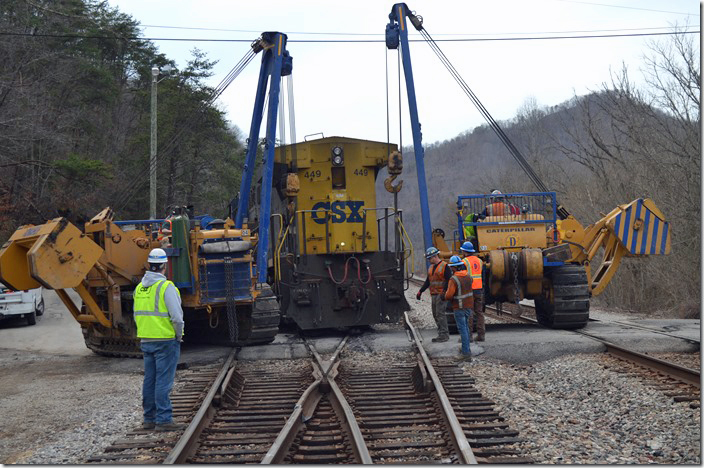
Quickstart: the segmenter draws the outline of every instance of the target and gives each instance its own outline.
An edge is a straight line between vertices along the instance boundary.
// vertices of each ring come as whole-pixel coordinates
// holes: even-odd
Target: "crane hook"
[[[389,193],[397,193],[401,190],[403,183],[402,179],[395,187],[392,183],[401,173],[403,168],[403,159],[402,154],[398,151],[393,151],[388,155],[387,169],[389,176],[384,182],[384,186]]]

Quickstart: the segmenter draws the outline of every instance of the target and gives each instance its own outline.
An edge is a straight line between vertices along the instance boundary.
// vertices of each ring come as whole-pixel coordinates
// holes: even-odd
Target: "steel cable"
[[[549,191],[545,185],[540,179],[520,152],[515,146],[500,126],[491,115],[478,98],[472,91],[436,43],[425,29],[421,29],[420,32],[433,51],[473,103],[502,142],[514,158],[539,190],[545,192]]]

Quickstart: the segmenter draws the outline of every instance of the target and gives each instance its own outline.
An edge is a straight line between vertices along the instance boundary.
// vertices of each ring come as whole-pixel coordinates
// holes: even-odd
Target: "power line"
[[[585,1],[571,0],[557,0],[562,2],[580,4],[605,7],[626,9],[652,12],[674,14],[690,16],[696,16],[692,13],[676,12],[672,11],[660,10],[629,6],[608,4],[589,2]]]
[[[678,31],[643,33],[590,35],[576,35],[520,37],[476,38],[454,38],[438,39],[434,42],[482,42],[505,41],[550,40],[585,39],[660,36],[691,34],[700,34],[699,30],[693,31]],[[143,41],[169,41],[192,42],[240,42],[251,43],[252,39],[218,39],[196,38],[160,38],[99,36],[85,35],[55,34],[41,34],[0,32],[0,36],[7,36],[41,38],[77,39],[109,39]],[[288,39],[288,43],[384,43],[385,39],[327,39],[323,40],[301,39]],[[409,39],[409,42],[424,42],[424,39]]]
[[[553,31],[527,32],[506,32],[484,33],[474,33],[470,34],[464,33],[445,33],[437,34],[434,36],[456,36],[467,37],[480,36],[503,35],[549,34],[562,34],[585,33],[609,32],[628,31],[645,31],[667,29],[672,29],[672,26],[658,26],[656,27],[630,28],[602,29],[586,30]],[[230,32],[251,33],[258,34],[262,30],[248,30],[234,29],[212,28],[161,25],[141,25],[138,27],[145,28],[172,29],[177,30],[189,30],[223,32]],[[288,31],[287,35],[299,34],[300,35],[319,35],[342,36],[384,36],[384,33],[370,33],[338,32]],[[409,36],[414,35],[409,32]]]

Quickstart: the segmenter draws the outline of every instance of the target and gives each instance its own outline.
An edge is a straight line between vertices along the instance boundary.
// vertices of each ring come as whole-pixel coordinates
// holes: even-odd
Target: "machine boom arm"
[[[257,274],[259,283],[266,283],[271,205],[272,184],[275,149],[276,129],[281,77],[291,73],[292,61],[286,49],[287,36],[279,32],[264,32],[260,40],[253,44],[255,51],[264,49],[248,142],[248,148],[239,196],[238,208],[235,220],[235,228],[240,230],[249,210],[249,198],[253,177],[266,91],[268,81],[269,91],[264,161],[262,167],[261,211],[259,215],[259,237],[257,253]]]
[[[561,222],[560,233],[569,244],[573,255],[571,261],[586,264],[591,269],[591,263],[601,249],[604,249],[603,258],[596,271],[590,278],[592,295],[599,295],[613,278],[624,256],[665,255],[670,253],[670,235],[669,224],[662,213],[651,199],[638,199],[626,204],[620,205],[595,223],[583,229],[575,219],[571,217]]]
[[[408,19],[416,29],[422,29],[422,19],[409,11],[405,3],[394,4],[389,17],[390,22],[386,25],[386,44],[388,49],[397,49],[400,44],[411,122],[420,201],[424,243],[425,250],[432,246],[431,222],[429,208],[424,162],[424,150],[422,144],[422,136],[418,113],[408,39]]]

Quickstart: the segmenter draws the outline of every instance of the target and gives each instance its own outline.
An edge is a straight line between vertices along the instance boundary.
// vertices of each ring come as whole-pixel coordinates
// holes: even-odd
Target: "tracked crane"
[[[534,299],[539,323],[554,328],[579,328],[585,326],[589,317],[590,298],[601,293],[614,276],[623,257],[669,254],[671,233],[665,216],[650,199],[638,199],[618,207],[595,223],[586,228],[558,203],[556,193],[549,190],[463,79],[424,28],[422,17],[411,11],[404,2],[393,5],[386,28],[386,44],[389,49],[400,49],[404,70],[419,182],[423,233],[426,247],[433,245],[439,249],[443,258],[456,254],[464,242],[471,242],[484,262],[484,303],[518,302],[524,299]],[[457,228],[451,241],[441,229],[432,230],[430,222],[422,142],[408,40],[409,24],[421,34],[504,145],[540,192],[462,195],[457,196]],[[593,269],[592,261],[599,258],[601,262]],[[454,323],[454,317],[448,313],[448,323]]]
[[[206,225],[182,207],[172,212],[167,219],[130,220],[116,221],[114,212],[108,207],[79,229],[64,218],[57,218],[42,225],[20,226],[0,250],[0,280],[12,289],[21,290],[43,287],[54,290],[81,327],[87,348],[101,355],[141,357],[133,318],[132,293],[144,274],[148,253],[152,248],[163,247],[170,259],[167,275],[180,290],[184,311],[186,341],[235,345],[251,345],[271,342],[277,333],[280,319],[278,302],[266,281],[269,244],[269,223],[263,222],[256,233],[247,224],[248,199],[254,170],[265,99],[269,102],[263,173],[268,182],[261,191],[262,219],[269,219],[277,110],[281,77],[291,73],[292,59],[286,48],[286,35],[279,32],[264,32],[252,45],[250,50],[231,73],[238,72],[260,52],[262,59],[248,144],[245,171],[236,219],[221,220]],[[78,295],[81,301],[76,303],[69,293],[72,288]],[[168,236],[160,227],[163,220],[168,226]]]

